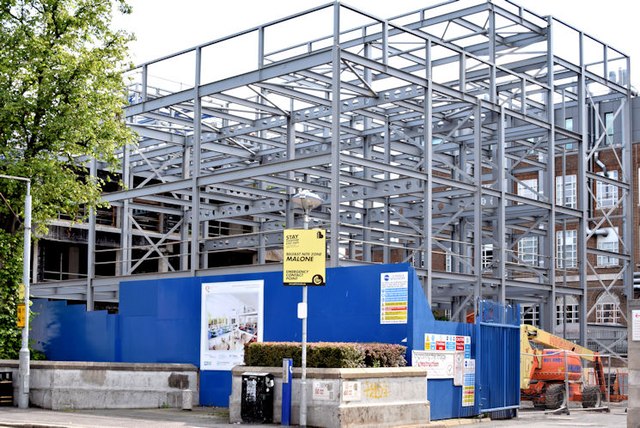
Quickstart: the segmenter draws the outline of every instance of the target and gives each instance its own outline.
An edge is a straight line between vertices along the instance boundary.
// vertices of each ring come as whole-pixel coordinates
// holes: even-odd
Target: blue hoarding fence
[[[395,264],[337,268],[327,269],[327,287],[310,288],[309,323],[309,341],[340,341],[393,343],[407,345],[407,362],[412,363],[412,350],[425,351],[426,335],[447,335],[456,339],[450,344],[457,346],[459,337],[470,338],[469,346],[465,345],[465,361],[476,368],[462,386],[450,378],[428,379],[428,391],[432,420],[472,416],[488,411],[508,410],[519,404],[519,337],[517,309],[492,302],[480,302],[476,324],[435,321],[416,272],[408,264]],[[122,282],[120,286],[119,314],[108,314],[103,311],[87,312],[84,305],[68,305],[64,302],[40,301],[34,303],[33,310],[38,313],[32,324],[32,337],[37,340],[36,349],[44,350],[49,360],[134,362],[189,363],[200,367],[200,405],[227,406],[231,387],[231,372],[227,370],[203,370],[200,365],[203,325],[201,317],[203,286],[215,287],[226,282],[254,281],[264,284],[263,341],[300,341],[299,321],[296,316],[296,308],[301,296],[300,287],[283,287],[281,272],[243,274]],[[398,284],[407,290],[390,297]],[[390,312],[388,307],[405,309]],[[393,305],[386,305],[387,299],[393,300]]]
[[[476,337],[477,342],[476,365],[480,368],[477,379],[478,407],[478,413],[490,413],[495,417],[507,418],[515,416],[515,410],[520,406],[520,339],[519,310],[518,306],[504,305],[491,301],[479,301],[479,315],[476,321],[477,331]]]

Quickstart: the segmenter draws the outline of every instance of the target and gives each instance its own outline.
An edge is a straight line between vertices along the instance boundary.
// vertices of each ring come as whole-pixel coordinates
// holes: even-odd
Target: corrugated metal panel
[[[500,412],[502,411],[519,407],[520,401],[519,377],[520,371],[520,333],[517,307],[508,306],[504,307],[493,302],[482,302],[476,336],[477,344],[476,360],[477,374],[478,413],[493,412],[511,414],[512,412]]]

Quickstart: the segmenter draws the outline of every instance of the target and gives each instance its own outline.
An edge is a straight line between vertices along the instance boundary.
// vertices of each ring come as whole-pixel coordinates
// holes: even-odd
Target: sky
[[[331,3],[325,0],[137,0],[128,0],[134,11],[127,17],[117,16],[113,19],[115,27],[127,30],[137,38],[130,46],[132,63],[137,64],[250,28],[320,5]],[[636,88],[640,88],[640,45],[637,40],[640,33],[640,20],[632,10],[637,3],[632,0],[516,0],[515,3],[541,15],[551,15],[604,42],[631,57],[631,83]],[[350,5],[382,18],[388,18],[441,2],[441,0],[345,0],[341,2]]]

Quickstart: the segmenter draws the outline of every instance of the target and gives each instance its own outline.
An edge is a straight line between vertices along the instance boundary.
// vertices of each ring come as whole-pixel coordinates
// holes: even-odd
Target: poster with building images
[[[391,272],[387,273],[381,273],[380,286],[380,324],[406,324],[408,317],[408,272]]]
[[[464,359],[464,373],[462,389],[462,406],[465,407],[473,406],[475,402],[475,359]]]
[[[202,284],[201,314],[201,341],[200,364],[201,370],[231,370],[235,365],[243,364],[244,350],[245,343],[263,340],[263,320],[264,280],[250,280],[243,281],[208,283]]]

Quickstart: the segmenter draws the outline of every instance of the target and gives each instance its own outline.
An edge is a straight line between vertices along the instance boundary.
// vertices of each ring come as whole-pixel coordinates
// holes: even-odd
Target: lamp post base
[[[30,372],[30,355],[29,350],[22,348],[19,353],[18,393],[18,408],[25,409],[29,407],[29,394]]]

